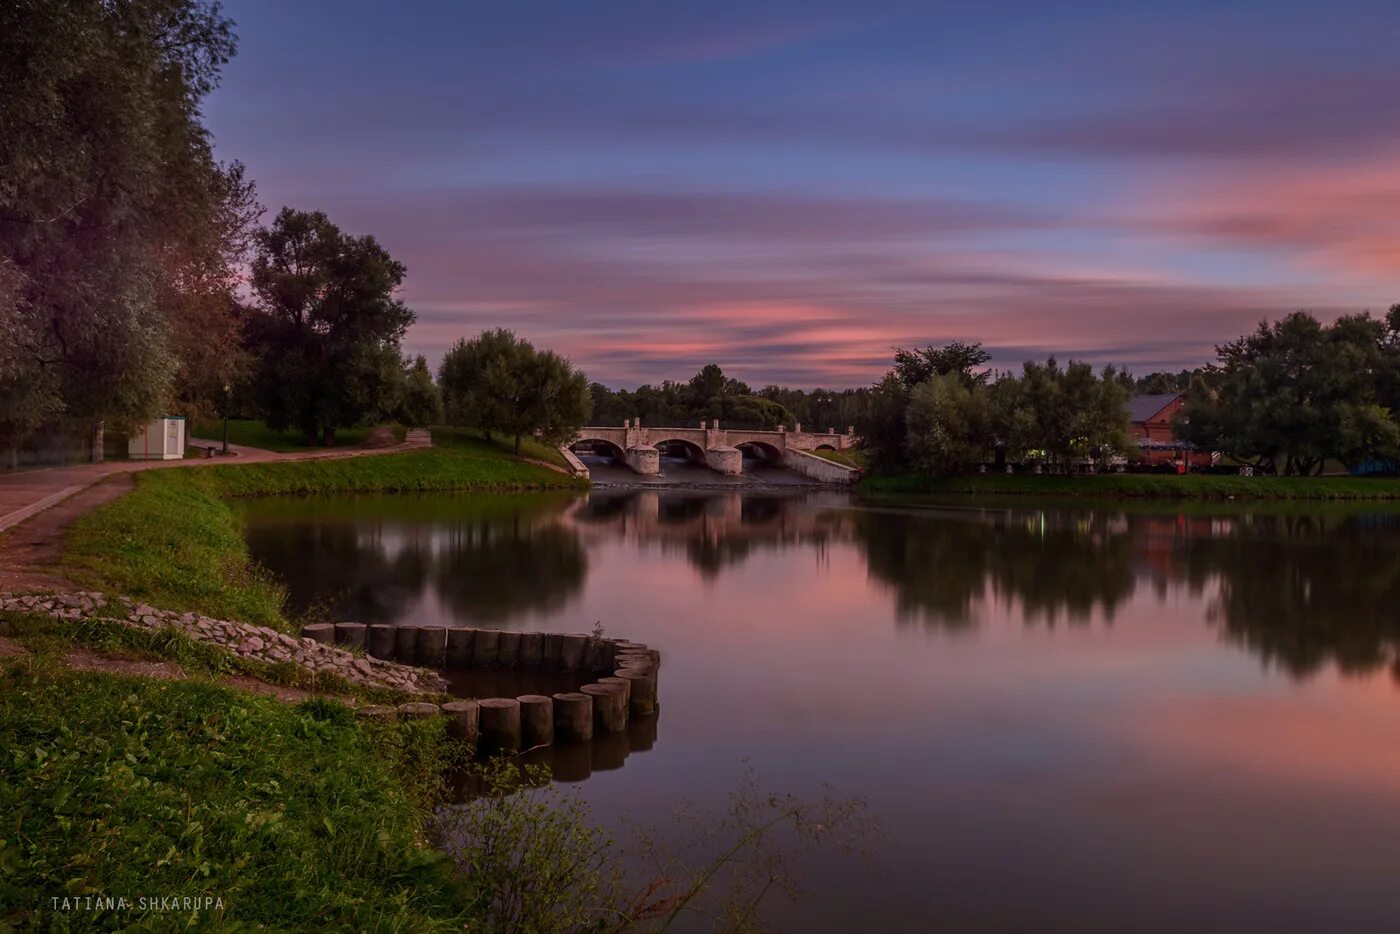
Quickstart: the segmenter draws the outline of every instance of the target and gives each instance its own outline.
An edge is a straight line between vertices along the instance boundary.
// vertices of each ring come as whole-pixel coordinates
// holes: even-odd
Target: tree
[[[1400,437],[1393,413],[1384,406],[1387,381],[1394,378],[1393,328],[1366,315],[1344,316],[1327,327],[1302,311],[1271,324],[1262,322],[1254,332],[1217,347],[1218,362],[1189,387],[1179,429],[1195,445],[1223,451],[1258,467],[1290,474],[1319,473],[1327,459],[1335,458],[1352,465],[1373,457],[1396,458]]]
[[[383,418],[392,412],[402,380],[401,339],[415,315],[394,296],[406,272],[371,236],[347,236],[322,213],[282,209],[272,225],[257,234],[258,253],[252,265],[252,288],[260,303],[250,316],[249,333],[259,361],[253,385],[264,417],[273,429],[296,428],[330,446],[338,429]]]
[[[593,407],[588,379],[565,359],[552,351],[539,351],[507,329],[487,331],[470,340],[459,339],[445,355],[438,374],[444,401],[445,415],[450,424],[480,429],[489,441],[493,431],[514,436],[514,449],[518,455],[522,435],[535,435],[547,444],[556,445],[572,439],[585,423]]]
[[[123,3],[17,1],[0,7],[0,243],[5,341],[0,344],[0,394],[10,406],[0,443],[16,443],[28,431],[59,414],[92,425],[132,426],[175,402],[193,403],[201,381],[216,383],[237,360],[231,274],[243,231],[256,207],[240,166],[219,166],[200,120],[199,103],[217,84],[219,68],[235,53],[232,25],[215,3],[198,0],[127,0]]]
[[[1089,363],[1073,362],[1063,369],[1052,356],[1044,364],[1026,361],[1020,377],[1004,376],[989,385],[991,431],[1011,456],[1019,458],[1043,458],[1052,467],[1067,469],[1073,459],[1082,457],[1101,458],[1109,453],[1129,450],[1127,399],[1129,392],[1127,378],[1111,366],[1096,375]]]
[[[905,387],[911,389],[937,376],[955,374],[965,382],[986,382],[987,372],[977,370],[990,360],[990,355],[979,342],[970,344],[960,341],[954,341],[939,349],[931,346],[909,350],[896,348],[893,373]]]
[[[967,472],[982,462],[994,439],[991,428],[990,405],[987,389],[981,382],[964,380],[958,372],[931,376],[912,390],[906,418],[907,430],[906,443],[910,464],[919,471],[940,475],[952,475]]]
[[[400,420],[407,426],[421,428],[437,423],[442,418],[442,402],[440,393],[424,356],[419,354],[406,370],[400,405]]]

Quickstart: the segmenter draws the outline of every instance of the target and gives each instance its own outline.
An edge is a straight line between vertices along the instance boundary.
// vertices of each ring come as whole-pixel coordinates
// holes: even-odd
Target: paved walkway
[[[428,431],[409,431],[403,443],[381,447],[362,447],[282,453],[230,444],[231,457],[193,458],[165,461],[119,461],[63,467],[24,469],[0,475],[0,534],[114,474],[127,474],[150,469],[206,466],[224,464],[340,458],[401,452],[431,446],[431,440]],[[192,447],[209,446],[220,448],[223,442],[192,438],[187,442]]]

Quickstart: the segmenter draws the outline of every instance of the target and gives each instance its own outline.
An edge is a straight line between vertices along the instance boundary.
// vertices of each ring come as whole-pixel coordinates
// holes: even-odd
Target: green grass
[[[1249,477],[1214,475],[1117,474],[1061,476],[1025,474],[979,474],[955,477],[903,474],[869,477],[859,484],[861,492],[883,494],[986,494],[1113,497],[1290,500],[1400,499],[1400,479],[1345,477]]]
[[[300,432],[276,432],[260,420],[244,419],[230,419],[228,423],[228,438],[231,444],[240,445],[278,452],[296,452],[321,448],[319,441],[308,438]],[[218,441],[223,440],[224,424],[222,420],[190,423],[188,430],[189,437]],[[339,430],[336,434],[336,447],[346,447],[364,444],[372,430],[369,426]],[[394,425],[396,438],[402,441],[407,429],[400,425]]]
[[[488,444],[501,453],[513,456],[514,437],[494,436],[490,442],[485,442],[479,432],[473,429],[439,426],[432,429],[434,444],[448,446],[459,444]],[[521,456],[562,467],[566,467],[566,461],[558,449],[541,443],[531,437],[521,437]]]
[[[241,521],[229,499],[277,494],[319,494],[361,492],[538,490],[583,488],[587,483],[502,454],[494,445],[465,438],[445,446],[402,453],[324,460],[181,467],[137,473],[135,491],[79,518],[70,529],[63,571],[85,586],[115,594],[125,594],[169,609],[198,611],[216,617],[242,620],[290,631],[293,625],[283,616],[283,590],[249,561]]]
[[[462,930],[474,900],[467,882],[453,875],[447,860],[424,843],[426,808],[440,791],[439,775],[456,749],[442,737],[442,719],[376,724],[357,722],[346,706],[320,698],[295,706],[198,681],[167,681],[67,670],[58,661],[58,643],[26,638],[37,654],[0,661],[0,894],[0,929],[112,929],[142,923],[164,929],[184,927],[430,931]],[[223,909],[201,914],[52,913],[50,898],[101,894],[135,901],[142,896],[210,896],[222,899]]]
[[[815,450],[808,452],[816,456],[835,463],[854,468],[863,469],[868,466],[868,460],[861,451],[853,449],[845,451],[825,450]]]

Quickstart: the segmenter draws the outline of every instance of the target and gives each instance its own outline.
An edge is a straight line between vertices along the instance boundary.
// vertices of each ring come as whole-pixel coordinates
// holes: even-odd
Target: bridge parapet
[[[622,460],[639,473],[652,476],[659,472],[659,452],[656,445],[674,441],[686,442],[701,453],[705,463],[722,474],[736,475],[742,472],[742,444],[762,448],[768,458],[810,476],[820,473],[823,477],[832,472],[817,469],[800,461],[790,463],[789,452],[810,452],[825,448],[839,451],[855,447],[857,440],[853,428],[842,434],[836,433],[834,429],[824,433],[802,431],[799,423],[791,432],[784,427],[774,430],[723,429],[718,420],[702,421],[694,428],[641,426],[639,419],[627,419],[622,427],[591,426],[582,428],[573,444],[588,442],[605,443],[618,451]]]

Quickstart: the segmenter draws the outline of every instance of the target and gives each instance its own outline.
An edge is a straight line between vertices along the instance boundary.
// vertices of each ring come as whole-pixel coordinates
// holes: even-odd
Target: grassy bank
[[[228,440],[232,444],[279,452],[295,452],[321,449],[323,445],[317,440],[308,438],[302,433],[293,431],[287,432],[276,432],[260,420],[244,419],[229,419],[228,424]],[[212,440],[222,440],[224,436],[224,423],[221,419],[191,423],[188,428],[189,436]],[[372,429],[368,427],[341,429],[336,433],[335,447],[350,447],[362,444],[368,439]],[[406,430],[397,424],[394,428],[397,439],[402,440]]]
[[[31,654],[0,661],[0,811],[0,928],[62,930],[123,928],[144,923],[160,929],[195,927],[433,931],[462,930],[473,903],[467,886],[423,840],[423,821],[453,747],[443,740],[441,720],[365,725],[338,702],[317,699],[296,706],[219,686],[204,677],[175,681],[71,670],[60,661],[75,637],[68,626],[61,635],[44,629],[53,621],[0,614]],[[54,913],[51,898],[97,895],[126,898],[128,911]],[[220,898],[223,909],[142,913],[137,899],[163,896]]]
[[[1254,477],[1199,475],[1119,474],[1060,476],[1025,474],[982,474],[954,477],[906,474],[868,477],[858,486],[862,492],[884,494],[956,494],[1120,497],[1175,499],[1343,500],[1400,499],[1400,478],[1314,477]]]
[[[76,520],[70,532],[63,571],[83,585],[108,592],[126,594],[165,608],[187,610],[284,629],[291,628],[282,613],[283,590],[249,562],[239,517],[228,501],[233,498],[280,494],[433,491],[499,491],[579,488],[583,481],[510,457],[486,442],[458,439],[439,447],[402,453],[322,460],[171,468],[137,473],[135,491]]]

